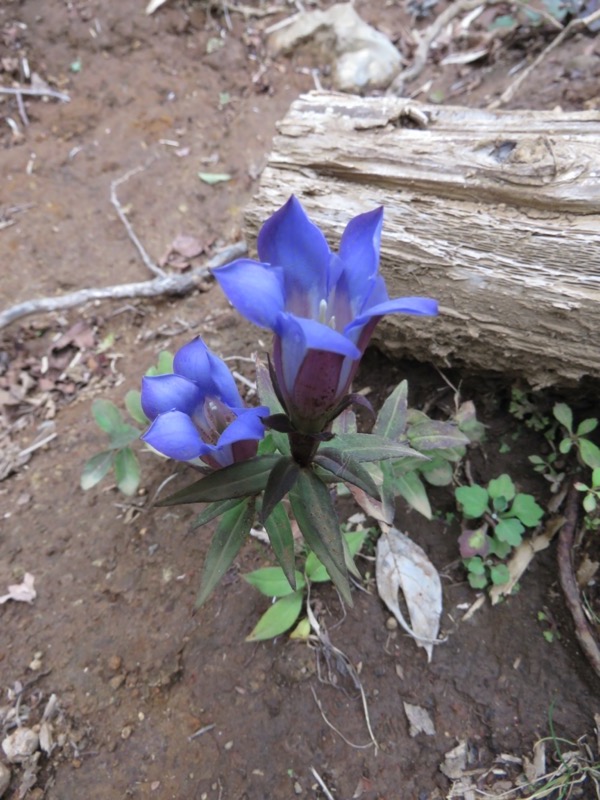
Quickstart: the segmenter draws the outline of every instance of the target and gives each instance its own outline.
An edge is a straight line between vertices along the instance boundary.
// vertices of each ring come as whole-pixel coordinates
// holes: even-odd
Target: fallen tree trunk
[[[386,206],[381,261],[390,296],[426,295],[438,298],[442,311],[436,321],[390,316],[378,329],[381,346],[395,354],[523,376],[534,386],[575,383],[586,375],[600,378],[600,112],[497,111],[426,105],[398,97],[365,98],[315,91],[296,100],[280,126],[257,196],[246,212],[249,237],[254,238],[262,222],[294,192],[334,245],[350,217],[381,204]]]

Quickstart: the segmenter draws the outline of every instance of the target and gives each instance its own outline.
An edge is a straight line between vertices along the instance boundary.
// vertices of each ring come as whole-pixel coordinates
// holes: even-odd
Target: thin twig
[[[199,737],[215,728],[215,724],[210,724],[200,728],[189,736],[188,737],[188,741],[191,741]]]
[[[24,127],[29,127],[29,121],[27,113],[24,104],[22,93],[18,92],[16,95],[17,103],[19,114],[23,123]]]
[[[317,772],[314,767],[310,766],[310,770],[314,777],[317,781],[327,800],[334,800],[334,798],[327,787],[323,780]]]
[[[209,271],[245,254],[248,250],[244,241],[229,246],[218,253],[204,265],[186,274],[172,275],[134,283],[112,286],[79,290],[61,297],[49,297],[27,301],[13,306],[0,313],[0,330],[14,321],[27,315],[51,312],[71,308],[90,301],[109,299],[117,299],[141,297],[154,297],[168,295],[183,295],[197,288],[199,281],[209,275]]]
[[[111,183],[110,192],[110,199],[112,204],[115,208],[120,219],[126,229],[129,237],[138,251],[147,269],[156,275],[163,278],[166,277],[166,273],[153,262],[134,231],[132,226],[128,219],[122,206],[118,199],[116,191],[117,187],[129,180],[134,175],[144,170],[148,164],[130,170],[122,176]]]
[[[353,743],[344,736],[329,720],[325,714],[321,703],[316,694],[315,689],[311,686],[310,688],[317,706],[325,723],[347,744],[354,749],[367,749],[373,746],[372,742],[362,745]]]
[[[488,109],[493,110],[511,101],[516,92],[522,84],[550,53],[558,47],[563,41],[574,33],[586,27],[590,26],[595,22],[600,20],[600,9],[585,17],[572,19],[561,31],[556,37],[538,56],[527,68],[523,70],[509,86],[504,91],[498,99],[489,104]]]
[[[600,677],[600,650],[582,608],[580,594],[575,575],[573,560],[573,549],[579,509],[579,495],[573,486],[569,493],[565,513],[565,523],[560,533],[557,552],[560,582],[564,593],[566,602],[574,621],[574,630],[581,648],[596,674]]]
[[[16,88],[8,87],[0,87],[0,94],[36,96],[45,96],[61,100],[63,102],[70,102],[70,96],[66,94],[47,88],[21,87]]]

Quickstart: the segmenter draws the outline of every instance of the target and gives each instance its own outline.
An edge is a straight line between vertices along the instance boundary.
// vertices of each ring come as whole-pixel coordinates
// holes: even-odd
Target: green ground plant
[[[459,547],[468,575],[469,584],[476,589],[486,588],[489,584],[501,585],[507,582],[510,576],[505,561],[520,544],[526,531],[534,529],[543,517],[544,511],[532,495],[518,492],[512,479],[507,473],[491,480],[486,486],[476,484],[458,487],[455,491],[455,498],[464,520],[462,533],[459,539]],[[470,522],[476,522],[476,528],[470,527]]]

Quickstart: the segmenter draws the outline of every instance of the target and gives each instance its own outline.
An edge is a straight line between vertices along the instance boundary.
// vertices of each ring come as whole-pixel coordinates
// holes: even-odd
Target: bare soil
[[[195,613],[194,602],[212,526],[190,533],[193,508],[154,509],[151,500],[174,466],[143,454],[143,491],[131,501],[106,483],[84,494],[78,486],[82,465],[106,444],[90,416],[91,399],[101,395],[120,403],[161,349],[175,349],[196,334],[223,356],[240,356],[234,368],[251,377],[247,357],[266,343],[230,310],[218,288],[209,279],[185,299],[92,304],[66,313],[28,318],[4,330],[0,344],[1,457],[0,464],[0,592],[31,572],[38,595],[32,605],[10,601],[0,607],[0,720],[21,696],[21,721],[39,722],[50,695],[57,697],[53,750],[32,765],[11,765],[12,781],[3,797],[58,800],[135,798],[237,800],[325,797],[312,766],[336,799],[399,800],[448,797],[452,783],[439,769],[446,753],[462,740],[468,743],[470,769],[489,768],[504,753],[520,758],[552,730],[571,742],[593,734],[600,685],[576,644],[559,586],[553,547],[536,558],[518,593],[494,609],[486,604],[465,623],[460,619],[475,597],[458,562],[456,523],[445,521],[454,506],[449,490],[435,491],[439,518],[430,523],[399,504],[397,525],[422,545],[444,577],[444,644],[436,648],[431,666],[409,638],[386,626],[388,615],[376,594],[370,561],[361,562],[367,593],[356,592],[354,608],[343,611],[333,590],[319,589],[319,608],[332,639],[360,669],[379,753],[369,743],[360,697],[347,676],[334,670],[335,686],[325,681],[316,651],[284,638],[258,645],[243,641],[268,603],[239,576],[272,560],[264,545],[251,539],[207,605]],[[159,261],[179,234],[195,235],[205,247],[193,266],[241,236],[243,211],[256,187],[278,121],[298,94],[314,87],[310,53],[273,60],[265,52],[263,30],[296,10],[288,6],[208,4],[174,0],[149,17],[141,0],[113,2],[7,1],[0,8],[2,86],[20,77],[8,59],[26,56],[32,71],[71,97],[70,104],[25,97],[29,126],[25,129],[14,97],[0,96],[0,116],[16,120],[19,136],[6,124],[0,129],[2,297],[6,306],[29,299],[150,277],[110,202],[110,184],[138,166],[144,168],[119,188],[119,197],[146,250]],[[473,476],[484,481],[507,470],[523,489],[547,500],[545,483],[533,475],[526,456],[539,451],[540,441],[507,413],[509,390],[500,380],[467,375],[462,397],[473,400],[489,430],[486,443],[470,455]],[[552,31],[535,29],[503,40],[487,61],[474,67],[429,65],[418,84],[445,102],[485,105],[511,82],[510,69],[551,41]],[[515,98],[512,106],[598,108],[598,38],[581,35],[554,51]],[[370,351],[358,379],[376,404],[401,377],[408,377],[415,404],[443,400],[449,390],[439,375],[425,365],[394,363]],[[357,11],[402,45],[413,23],[404,6],[359,1]],[[436,734],[411,737],[402,701],[428,709]],[[505,760],[481,779],[481,789],[514,777],[521,769]],[[198,172],[229,173],[231,180],[212,186],[199,180]],[[594,797],[590,782],[576,788],[572,797]],[[27,454],[27,447],[55,434],[44,446]],[[170,489],[190,478],[181,468]]]

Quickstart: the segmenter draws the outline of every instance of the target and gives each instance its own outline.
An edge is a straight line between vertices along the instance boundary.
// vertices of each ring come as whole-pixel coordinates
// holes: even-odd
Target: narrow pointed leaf
[[[301,613],[303,600],[303,591],[297,591],[279,599],[264,613],[251,633],[245,639],[249,642],[261,641],[276,637],[288,630],[296,621]]]
[[[233,499],[228,499],[215,502],[208,505],[203,510],[196,518],[191,526],[191,530],[195,530],[215,518],[228,511],[239,503],[238,497]]]
[[[272,414],[266,417],[261,417],[262,422],[266,428],[281,433],[286,434],[291,433],[296,431],[288,416],[282,413],[275,414]]]
[[[101,429],[109,434],[117,431],[123,424],[121,413],[114,403],[104,398],[96,398],[92,404],[92,413],[96,422]]]
[[[291,585],[281,567],[265,567],[244,575],[243,577],[249,584],[253,586],[264,595],[270,597],[282,597],[287,595],[293,593],[294,589]],[[297,590],[303,589],[305,585],[305,581],[301,573],[296,570],[295,575],[295,582]]]
[[[97,454],[88,460],[85,465],[80,478],[80,485],[83,490],[88,490],[100,482],[106,475],[110,469],[114,458],[114,453],[111,451],[105,451]]]
[[[378,415],[376,424],[373,429],[373,433],[379,436],[394,440],[398,439],[404,434],[407,421],[407,402],[408,384],[406,380],[400,383],[384,403]]]
[[[131,448],[127,447],[118,451],[116,455],[114,464],[117,486],[120,491],[129,496],[134,495],[139,486],[141,477],[140,466],[137,458]]]
[[[331,430],[336,436],[338,435],[357,432],[356,415],[350,408],[346,408],[332,423]]]
[[[263,524],[278,503],[287,495],[294,485],[300,473],[300,467],[291,457],[285,456],[281,456],[271,471],[265,488],[260,516],[261,523]]]
[[[201,587],[195,606],[200,607],[206,600],[225,573],[237,555],[253,524],[255,515],[254,498],[246,498],[231,509],[223,514],[211,543],[205,562]]]
[[[295,573],[295,553],[294,540],[290,521],[286,510],[282,503],[279,503],[273,510],[265,522],[265,528],[269,537],[270,542],[276,557],[288,580],[293,589],[296,590]]]
[[[352,601],[345,562],[344,550],[339,522],[327,486],[309,469],[302,469],[294,488],[290,493],[290,499],[294,515],[307,544],[326,568],[345,601],[352,606]]]
[[[357,461],[348,454],[342,452],[334,448],[324,448],[319,450],[314,460],[318,465],[327,470],[337,477],[342,481],[353,484],[364,491],[376,500],[380,500],[378,488],[365,468]]]
[[[409,456],[427,461],[427,457],[405,444],[393,442],[386,438],[372,434],[352,433],[336,436],[333,440],[336,449],[349,453],[356,461],[361,462],[377,461],[391,459],[398,459]]]
[[[266,487],[269,475],[275,464],[280,459],[280,455],[265,455],[241,462],[236,463],[212,473],[161,501],[156,505],[163,506],[200,502],[211,502],[259,494]]]
[[[124,401],[126,409],[133,420],[138,423],[145,426],[149,424],[149,420],[144,413],[141,404],[141,392],[138,390],[130,390],[126,393]]]
[[[269,372],[269,368],[261,361],[257,359],[256,364],[256,375],[257,391],[261,404],[268,407],[272,415],[283,414],[285,411],[274,387]],[[277,448],[281,453],[288,454],[290,453],[289,443],[286,435],[272,430],[270,434]]]
[[[404,474],[400,474],[393,477],[392,483],[395,493],[401,495],[409,505],[421,514],[427,519],[432,520],[432,511],[425,486],[416,472],[409,472]]]

